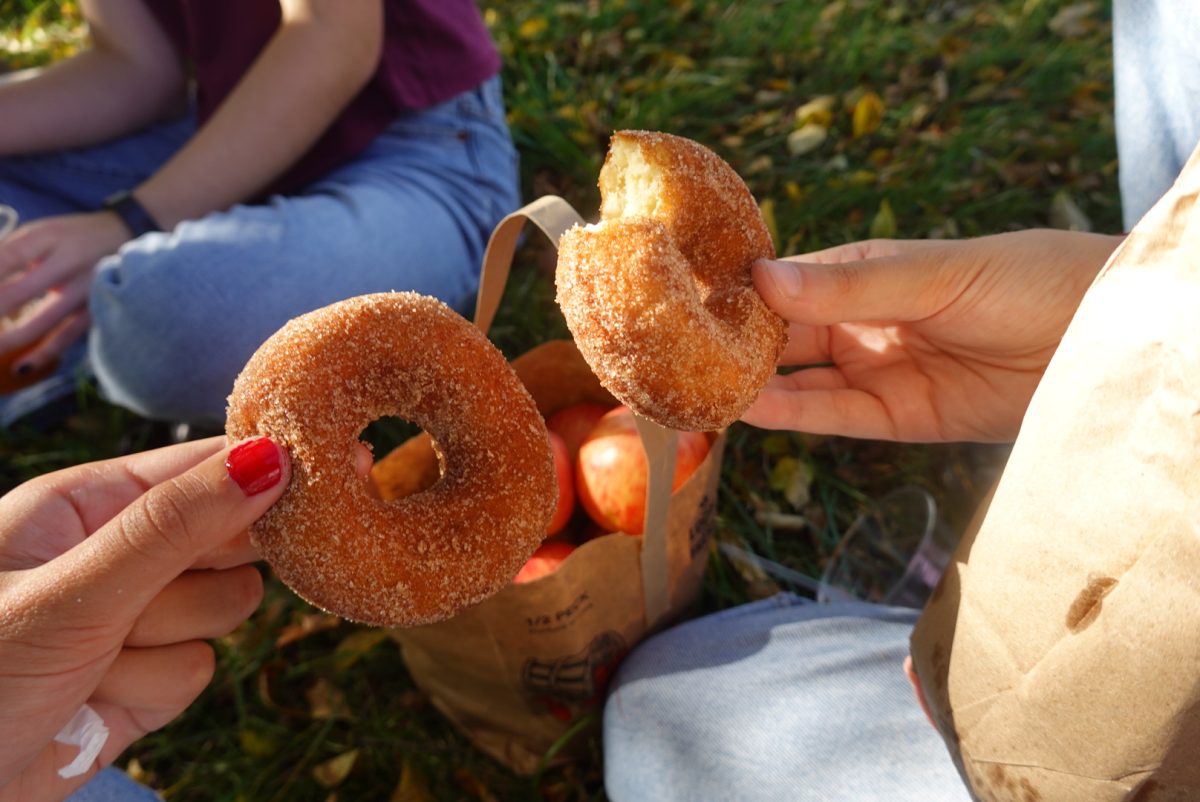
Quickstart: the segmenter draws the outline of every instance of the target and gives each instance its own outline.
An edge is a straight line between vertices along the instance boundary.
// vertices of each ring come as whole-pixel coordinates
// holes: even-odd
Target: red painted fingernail
[[[230,476],[248,497],[265,491],[276,485],[282,476],[282,459],[279,447],[268,438],[263,437],[241,443],[229,452],[226,462],[226,467]]]

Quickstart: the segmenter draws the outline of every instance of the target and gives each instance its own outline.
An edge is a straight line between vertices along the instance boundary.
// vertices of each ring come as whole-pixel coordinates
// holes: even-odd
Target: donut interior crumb
[[[648,163],[643,155],[641,145],[635,141],[615,136],[609,150],[607,168],[600,173],[601,192],[603,200],[601,212],[604,219],[627,217],[653,217],[658,210],[663,191],[664,177],[661,170]]]

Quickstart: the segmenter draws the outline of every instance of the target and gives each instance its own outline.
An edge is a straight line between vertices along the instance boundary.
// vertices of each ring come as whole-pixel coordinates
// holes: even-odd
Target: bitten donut
[[[558,303],[581,352],[607,389],[636,412],[667,427],[685,430],[716,430],[738,419],[773,373],[786,339],[786,324],[766,306],[751,283],[750,266],[757,259],[774,257],[773,243],[754,199],[736,172],[716,154],[691,140],[656,132],[622,131],[614,135],[600,176],[601,222],[572,228],[560,237],[556,277]]]
[[[351,298],[291,320],[256,351],[237,379],[229,398],[226,431],[231,441],[267,434],[290,451],[293,477],[284,495],[251,529],[251,540],[286,585],[316,606],[355,621],[382,626],[415,626],[445,618],[505,587],[539,544],[556,504],[557,486],[546,428],[534,402],[502,355],[481,332],[438,300],[412,293],[383,293]],[[354,469],[360,434],[367,425],[384,416],[398,416],[421,427],[431,436],[438,454],[442,476],[430,489],[389,503],[378,499]]]

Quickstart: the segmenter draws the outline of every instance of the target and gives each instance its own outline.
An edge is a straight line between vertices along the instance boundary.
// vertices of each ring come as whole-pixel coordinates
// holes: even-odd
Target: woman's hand
[[[229,633],[257,607],[263,589],[244,530],[279,498],[290,476],[286,453],[266,438],[247,441],[230,450],[217,438],[61,471],[27,483],[0,499],[0,800],[62,799],[119,755],[132,741],[172,720],[205,688],[215,668],[212,648],[202,641]],[[85,702],[102,718],[110,733],[96,763],[80,777],[64,779],[57,772],[75,759],[79,748],[52,740]]]
[[[87,298],[94,267],[102,257],[114,253],[131,235],[117,215],[106,211],[43,218],[21,226],[0,241],[0,317],[15,316],[15,322],[0,329],[0,354],[25,351],[14,364],[15,371],[31,372],[54,360],[88,329]]]
[[[755,426],[899,441],[1009,441],[1015,438],[1028,403],[1083,295],[1122,238],[1075,232],[1034,230],[956,241],[865,241],[779,261],[763,261],[753,267],[754,284],[769,306],[789,322],[789,341],[780,364],[810,367],[774,377],[742,418]]]

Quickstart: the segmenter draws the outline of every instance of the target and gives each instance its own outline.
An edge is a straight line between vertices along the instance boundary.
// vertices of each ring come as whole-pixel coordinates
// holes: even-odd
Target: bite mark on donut
[[[659,212],[660,200],[664,194],[662,169],[657,169],[646,160],[641,149],[628,140],[615,138],[606,161],[606,169],[602,171],[600,179],[602,198],[601,214],[604,219],[627,217],[655,217]]]

